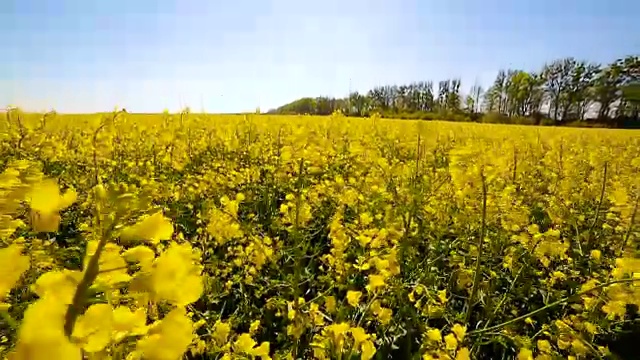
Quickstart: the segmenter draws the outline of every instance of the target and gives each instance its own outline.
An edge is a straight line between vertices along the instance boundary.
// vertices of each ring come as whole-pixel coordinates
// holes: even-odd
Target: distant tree
[[[626,107],[625,111],[630,118],[636,121],[639,120],[640,104],[640,82],[634,82],[636,83],[631,83],[622,87],[621,91]]]
[[[446,96],[446,104],[445,106],[447,110],[456,112],[460,110],[461,104],[461,97],[460,93],[461,79],[454,79],[449,81],[449,91]]]
[[[533,78],[529,73],[519,70],[509,70],[507,74],[507,79],[504,90],[504,100],[506,113],[510,116],[524,116],[529,114],[529,109],[531,90],[533,83]]]
[[[622,68],[620,84],[621,84],[619,94],[620,97],[616,117],[627,118],[638,121],[638,90],[640,82],[640,57],[634,56],[628,56],[628,57],[618,60],[618,64]]]
[[[608,121],[610,116],[611,107],[618,98],[619,94],[619,89],[622,84],[622,67],[616,61],[606,67],[602,68],[598,74],[596,74],[592,91],[592,98],[599,106],[597,118],[601,120]]]
[[[349,99],[349,103],[350,107],[346,113],[349,114],[353,114],[357,116],[364,116],[368,114],[369,98],[366,96],[361,94],[356,91],[350,94]]]
[[[474,105],[471,111],[475,113],[479,113],[481,109],[480,107],[481,103],[481,97],[483,93],[483,89],[481,85],[476,84],[472,86],[468,97],[472,98],[473,105]]]
[[[470,94],[465,97],[465,110],[470,113],[475,113],[476,111],[475,98]]]
[[[492,112],[505,113],[506,105],[506,98],[505,94],[507,77],[505,70],[501,69],[496,76],[493,85],[489,88],[485,94],[485,101],[488,112]]]
[[[559,98],[557,106],[559,109],[560,119],[564,120],[573,119],[582,119],[586,112],[586,108],[589,103],[589,92],[593,85],[595,77],[599,69],[599,66],[570,58],[564,60],[561,75],[563,76],[562,80],[563,86]]]
[[[577,63],[575,59],[571,57],[554,61],[543,68],[542,74],[545,81],[543,85],[547,94],[549,101],[549,116],[556,121],[559,121],[562,109],[567,106],[566,104],[569,102],[567,89],[570,87],[571,75],[577,65]]]
[[[544,109],[548,117],[556,121],[585,120],[591,116],[591,109],[597,109],[597,118],[612,125],[620,124],[622,120],[637,119],[639,110],[638,89],[640,82],[640,61],[638,56],[628,56],[603,66],[569,57],[555,60],[546,64],[538,71],[528,71],[516,69],[500,69],[492,85],[485,90],[476,83],[464,97],[460,93],[461,79],[447,79],[439,81],[435,90],[433,81],[419,81],[406,84],[391,84],[376,86],[364,93],[353,92],[343,99],[324,96],[313,98],[302,98],[268,112],[283,114],[307,114],[328,115],[339,111],[344,114],[354,116],[365,116],[376,113],[386,116],[407,116],[422,118],[442,117],[453,118],[464,112],[477,118],[475,114],[486,112],[492,115],[487,120],[493,122],[506,122],[512,117],[529,117],[540,123],[544,117],[542,113]],[[430,116],[429,112],[439,112]]]
[[[447,99],[449,98],[449,94],[451,90],[451,81],[449,80],[443,80],[439,82],[438,87],[437,107],[441,110],[446,110],[447,106]]]

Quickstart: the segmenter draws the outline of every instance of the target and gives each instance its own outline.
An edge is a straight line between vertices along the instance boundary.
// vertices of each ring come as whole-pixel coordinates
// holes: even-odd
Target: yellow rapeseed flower
[[[438,298],[442,304],[444,304],[448,301],[446,288],[445,290],[439,290],[437,293]]]
[[[178,306],[185,306],[198,300],[203,291],[203,284],[199,265],[194,264],[192,248],[188,242],[180,245],[173,243],[154,262],[149,281],[149,285],[154,298],[159,301],[164,300]]]
[[[138,220],[138,222],[131,226],[124,228],[119,236],[123,240],[141,240],[148,241],[154,244],[158,243],[162,240],[170,240],[174,230],[173,225],[170,220],[163,216],[162,212],[159,211],[149,216],[145,216]]]
[[[383,276],[382,275],[372,274],[373,275],[369,275],[369,282],[367,286],[366,287],[367,290],[371,292],[375,292],[377,289],[385,286],[385,280]]]
[[[427,330],[426,334],[429,341],[438,342],[442,341],[442,336],[440,331],[441,330],[432,328],[432,329]]]
[[[21,277],[23,273],[29,269],[30,264],[29,257],[21,254],[22,252],[22,246],[14,244],[0,250],[0,301],[2,301],[9,291],[14,287]]]
[[[111,341],[113,329],[113,308],[108,304],[94,304],[89,307],[84,314],[78,318],[74,327],[72,338],[87,352],[98,352],[104,349]]]
[[[36,281],[32,288],[35,293],[42,298],[49,298],[64,305],[71,304],[78,285],[82,277],[82,272],[79,271],[65,270],[59,271],[50,271],[42,274]]]
[[[350,329],[351,334],[354,339],[355,345],[356,346],[363,342],[369,338],[369,336],[363,328],[359,327],[355,327]]]
[[[356,308],[359,304],[362,294],[360,291],[353,291],[349,290],[347,293],[347,300],[348,304]]]
[[[147,332],[148,328],[146,324],[147,315],[144,308],[140,308],[133,311],[125,306],[118,306],[112,311],[113,321],[113,332],[112,337],[115,342],[118,342],[127,336],[143,335]]]
[[[533,353],[530,349],[522,348],[521,348],[517,355],[517,360],[533,360]]]
[[[261,360],[269,360],[272,358],[269,356],[270,350],[270,343],[268,342],[262,342],[259,347],[255,347],[249,351],[249,354],[255,357],[260,357]]]
[[[256,344],[255,340],[252,339],[251,335],[247,333],[243,333],[238,337],[234,343],[233,347],[235,352],[247,354],[249,354]]]
[[[51,179],[47,179],[35,185],[27,196],[27,200],[31,209],[31,224],[34,230],[38,232],[57,232],[60,221],[60,217],[59,212],[68,207],[76,201],[77,197],[75,190],[71,189],[67,191],[64,195],[60,195],[60,193],[57,181]]]
[[[452,332],[444,337],[445,344],[447,349],[450,350],[454,350],[457,348],[458,344],[458,342],[455,335]]]
[[[136,351],[145,359],[154,360],[171,360],[180,359],[192,341],[193,337],[192,331],[193,325],[190,319],[186,315],[184,309],[178,308],[168,313],[164,318],[152,326],[146,336],[137,341]]]
[[[464,347],[457,350],[455,360],[471,360],[470,352],[468,348]]]
[[[213,338],[218,346],[223,346],[227,341],[229,335],[231,331],[231,327],[228,323],[217,320],[214,325],[213,330]]]
[[[249,330],[250,333],[253,334],[259,329],[260,325],[260,320],[256,320],[252,322],[251,322]]]
[[[149,247],[142,245],[137,246],[127,250],[122,253],[122,256],[126,261],[139,263],[142,268],[148,270],[152,263],[155,258],[155,254],[153,250]]]
[[[371,340],[367,340],[363,342],[362,342],[360,346],[361,359],[363,360],[367,360],[372,359],[376,352],[375,344]]]
[[[537,343],[537,347],[540,352],[547,353],[551,353],[552,349],[552,347],[549,341],[547,340],[538,340]]]
[[[389,323],[391,320],[393,314],[393,310],[388,308],[381,307],[376,311],[376,315],[378,320],[381,324],[385,325]]]
[[[111,243],[107,243],[104,247],[102,252],[98,260],[99,274],[95,280],[95,284],[102,287],[107,288],[114,286],[118,284],[125,283],[131,280],[131,276],[127,273],[127,265],[125,260],[121,254],[121,249],[118,245]],[[86,268],[90,260],[94,255],[98,245],[98,241],[94,240],[87,243],[87,252],[84,261],[84,266]]]
[[[9,357],[10,360],[82,360],[81,348],[70,342],[64,333],[64,319],[66,311],[66,305],[54,298],[49,297],[40,299],[30,305],[25,312],[18,334],[18,341],[13,353]]]
[[[336,310],[336,300],[334,296],[325,296],[325,306],[326,310],[330,313],[334,313]]]

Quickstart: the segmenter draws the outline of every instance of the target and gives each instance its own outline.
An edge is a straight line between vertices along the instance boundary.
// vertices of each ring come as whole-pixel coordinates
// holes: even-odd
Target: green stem
[[[12,330],[16,330],[19,328],[19,324],[18,323],[8,312],[9,311],[0,311],[0,315]]]
[[[600,211],[604,198],[605,193],[607,176],[608,164],[607,162],[604,162],[603,171],[603,177],[602,184],[599,201],[596,208],[596,213],[592,224],[589,230],[589,236],[590,238],[592,232],[596,225],[599,218]]]
[[[87,293],[89,289],[99,272],[99,258],[107,242],[107,238],[103,236],[99,242],[95,253],[91,257],[81,280],[77,287],[71,304],[67,309],[65,316],[65,322],[64,327],[66,337],[71,337],[76,320],[80,315],[86,302]]]
[[[482,194],[483,198],[482,203],[482,220],[481,231],[477,246],[477,252],[478,252],[476,261],[474,279],[470,296],[468,302],[467,306],[467,310],[464,322],[468,324],[471,316],[472,307],[478,290],[478,287],[481,276],[481,263],[483,252],[483,245],[486,229],[486,219],[487,191],[486,180],[483,172],[481,173],[482,185]]]
[[[513,289],[519,277],[527,266],[527,263],[521,267],[511,283],[509,288],[504,294],[500,301],[496,307],[493,313],[489,319],[485,324],[484,328],[488,328],[490,324],[494,319],[496,315],[502,306],[506,301],[508,296]],[[541,243],[543,238],[540,238],[533,246],[529,253],[533,254],[538,245]]]
[[[526,314],[507,321],[503,323],[490,327],[481,329],[473,330],[466,333],[470,335],[473,334],[479,334],[488,332],[496,330],[516,322],[523,320],[536,314],[544,311],[550,308],[566,302],[574,298],[578,297],[614,284],[623,283],[627,283],[640,282],[640,279],[624,279],[620,280],[616,280],[605,283],[584,291],[579,292],[575,294],[564,298],[544,306]]]
[[[101,254],[107,243],[108,236],[107,235],[108,231],[103,231],[101,219],[101,209],[99,201],[95,209],[96,226],[101,237],[96,248],[95,252],[91,257],[84,272],[81,280],[77,286],[71,303],[67,309],[65,316],[64,330],[67,337],[72,335],[75,323],[77,319],[81,314],[88,298],[88,291],[99,273],[99,259]]]
[[[517,149],[514,144],[513,157],[514,164],[513,166],[512,179],[512,183],[516,184],[515,183],[517,174]]]
[[[636,215],[637,215],[638,206],[640,199],[640,195],[638,195],[635,202],[633,211],[632,212],[629,225],[625,234],[625,236],[622,244],[621,245],[620,251],[622,252],[624,250],[624,246],[628,243],[628,240],[632,231]]]
[[[510,288],[507,290],[494,310],[493,313],[489,319],[485,324],[484,329],[488,328],[490,323],[491,323],[502,306],[505,303],[508,296],[514,287],[518,279],[525,267],[526,266],[522,266],[514,278],[510,285]]]
[[[302,245],[304,242],[299,240],[300,213],[302,190],[302,179],[304,167],[304,159],[300,159],[298,175],[296,183],[296,203],[295,216],[292,235],[294,242],[298,242],[301,246],[295,246],[294,259],[294,278],[295,284],[294,291],[293,308],[297,313],[299,310],[298,299],[300,296],[301,291],[300,290],[302,274],[302,259],[305,252],[304,250],[300,250]],[[297,339],[294,345],[293,355],[297,356],[299,349],[299,339]],[[296,320],[294,317],[294,323]]]
[[[372,298],[367,304],[363,310],[360,318],[356,324],[356,327],[360,327],[361,324],[366,315],[366,314],[373,303],[377,298],[377,294],[375,294]],[[347,357],[348,360],[352,358],[354,350],[355,350],[355,342],[351,347],[351,348]]]

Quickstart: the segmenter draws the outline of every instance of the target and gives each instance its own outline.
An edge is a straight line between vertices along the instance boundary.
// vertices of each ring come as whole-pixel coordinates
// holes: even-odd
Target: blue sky
[[[195,111],[222,112],[252,111],[258,106],[265,110],[304,96],[345,96],[351,90],[366,91],[376,85],[460,77],[465,91],[475,82],[488,85],[499,68],[539,69],[546,61],[568,56],[599,62],[609,62],[620,56],[640,53],[639,0],[486,0],[482,1],[446,0],[263,0],[206,1],[202,0],[57,0],[5,0],[0,7],[0,106],[16,105],[32,112],[54,108],[60,112],[90,112],[111,110],[116,106],[135,112],[159,112],[164,109],[177,110],[186,104]]]

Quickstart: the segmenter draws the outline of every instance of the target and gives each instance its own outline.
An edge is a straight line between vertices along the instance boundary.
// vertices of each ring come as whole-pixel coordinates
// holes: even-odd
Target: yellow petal
[[[32,288],[35,293],[42,298],[52,298],[64,305],[72,304],[71,303],[77,287],[82,277],[82,273],[79,271],[64,270],[60,271],[50,271],[43,274],[38,278]]]
[[[121,234],[121,240],[142,240],[149,241],[155,244],[159,243],[162,240],[170,240],[174,229],[170,220],[163,216],[161,212],[157,212],[152,215],[141,219],[135,225],[125,228]]]
[[[122,340],[125,336],[132,335],[142,335],[146,333],[148,328],[147,329],[146,323],[147,315],[144,309],[140,308],[134,312],[125,306],[120,306],[113,310],[113,329],[114,333],[113,337],[116,342]]]
[[[268,342],[262,342],[261,345],[255,348],[250,351],[250,355],[256,356],[256,357],[260,356],[262,360],[270,359],[269,355],[270,349],[270,343]]]
[[[81,344],[82,348],[88,352],[98,352],[104,349],[110,343],[113,324],[113,308],[108,304],[94,304],[88,308],[84,314],[79,317],[75,325],[72,337]]]
[[[18,245],[9,245],[11,246],[1,249],[0,250],[0,274],[2,274],[0,277],[0,300],[2,300],[6,295],[16,284],[20,279],[23,273],[28,270],[30,265],[28,256],[21,254],[22,250],[22,247]]]
[[[78,360],[82,359],[81,350],[78,346],[72,344],[64,334],[64,317],[67,306],[52,298],[41,298],[29,306],[25,312],[18,334],[18,339],[16,347],[14,351],[9,357],[9,359],[16,360],[46,360],[59,359]]]
[[[31,226],[34,231],[39,232],[57,232],[58,230],[61,219],[59,214],[55,212],[51,213],[38,212],[32,211],[31,216]]]
[[[47,179],[34,186],[28,196],[28,201],[32,210],[42,213],[52,213],[58,211],[60,202],[60,194],[57,182],[51,179]]]
[[[468,348],[464,347],[464,348],[459,348],[456,354],[456,360],[469,360],[471,359],[470,354],[470,352]]]
[[[68,189],[65,193],[59,200],[58,209],[61,210],[65,209],[73,204],[77,199],[77,194],[75,190],[73,189]]]
[[[144,245],[140,245],[132,248],[125,251],[122,255],[125,260],[129,262],[138,262],[143,268],[148,266],[152,263],[155,258],[155,254],[152,249]]]
[[[144,359],[153,360],[161,360],[180,359],[192,341],[193,337],[192,331],[193,327],[191,320],[187,317],[183,308],[176,308],[166,315],[159,323],[159,324],[150,330],[147,336],[138,341],[136,351],[142,354]]]

